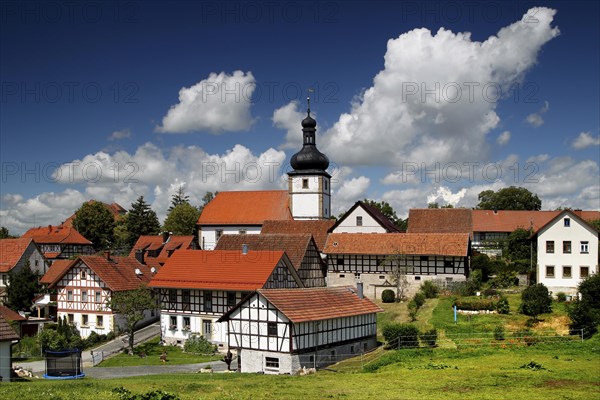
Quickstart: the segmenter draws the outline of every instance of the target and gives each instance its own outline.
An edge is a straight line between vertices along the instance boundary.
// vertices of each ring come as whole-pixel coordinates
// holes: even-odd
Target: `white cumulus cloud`
[[[110,141],[114,141],[119,140],[126,139],[131,137],[131,131],[128,129],[123,129],[121,130],[117,130],[112,132],[108,139]]]
[[[284,149],[300,149],[302,145],[301,122],[306,116],[307,114],[298,110],[299,105],[297,101],[291,101],[290,103],[275,110],[272,117],[273,125],[280,129],[286,130],[285,142],[280,147]],[[313,111],[311,114],[314,118],[316,114]]]
[[[540,127],[544,122],[542,115],[546,113],[549,109],[549,105],[548,101],[545,101],[544,105],[536,112],[528,115],[526,119],[526,122],[535,127]]]
[[[213,134],[219,134],[229,131],[242,131],[247,130],[251,127],[253,120],[250,111],[252,94],[256,88],[255,80],[251,72],[237,71],[230,75],[223,72],[218,74],[212,73],[207,78],[188,88],[184,87],[179,92],[179,103],[171,107],[162,121],[162,125],[156,127],[157,132],[170,133],[187,133],[197,131],[208,131]]]
[[[529,11],[538,19],[537,23],[516,22],[502,29],[495,35],[482,42],[472,41],[470,33],[454,33],[443,28],[434,34],[427,29],[415,29],[388,41],[384,69],[375,76],[373,83],[352,106],[350,111],[341,115],[338,120],[323,136],[323,148],[332,161],[353,165],[385,164],[398,166],[403,162],[436,161],[440,162],[468,160],[474,153],[485,159],[488,152],[487,134],[498,125],[500,119],[495,110],[497,103],[513,84],[523,78],[526,71],[536,63],[538,54],[543,45],[559,34],[559,30],[551,25],[556,11],[548,8],[536,8]]]
[[[572,146],[575,149],[582,149],[595,146],[600,146],[600,135],[595,137],[589,132],[581,132],[575,140],[573,141]]]
[[[497,143],[502,146],[508,144],[511,138],[511,132],[509,131],[504,131],[499,135],[497,139]]]

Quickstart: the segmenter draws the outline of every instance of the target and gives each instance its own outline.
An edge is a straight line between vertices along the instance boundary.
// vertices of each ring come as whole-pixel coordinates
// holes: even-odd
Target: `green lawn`
[[[336,398],[357,399],[429,399],[433,398],[456,399],[495,399],[508,398],[512,400],[587,399],[600,397],[600,374],[598,360],[600,356],[600,337],[584,342],[572,342],[503,349],[489,347],[460,350],[444,349],[432,349],[388,351],[376,361],[377,365],[372,372],[361,372],[359,368],[342,372],[323,371],[311,376],[275,376],[248,374],[187,374],[152,376],[108,380],[54,381],[41,380],[0,385],[0,398],[41,400],[54,399],[118,399],[117,395],[111,392],[113,388],[122,386],[136,394],[158,389],[178,395],[182,399],[314,399]],[[533,362],[543,369],[520,368]]]
[[[147,342],[135,347],[133,356],[121,353],[110,358],[99,364],[99,367],[113,367],[134,366],[157,365],[165,365],[159,358],[163,351],[167,351],[167,364],[189,364],[207,362],[221,359],[220,355],[207,356],[184,353],[180,347],[176,346],[161,346],[158,344],[160,339],[158,337]],[[144,353],[146,357],[140,357],[139,353]]]
[[[568,339],[551,342],[544,340],[529,347],[523,342],[491,341],[464,345],[389,351],[379,348],[371,353],[342,362],[311,376],[278,376],[247,374],[179,374],[104,380],[56,381],[37,380],[0,385],[0,399],[28,399],[35,400],[92,398],[96,400],[119,399],[118,395],[112,392],[113,388],[124,387],[137,395],[159,389],[176,395],[181,399],[318,399],[335,398],[358,399],[491,399],[531,400],[600,398],[600,334],[585,342]],[[509,295],[511,315],[474,315],[469,322],[465,316],[459,316],[458,324],[453,322],[452,299],[445,297],[429,300],[419,312],[416,325],[422,330],[435,326],[442,335],[466,334],[492,329],[497,326],[524,328],[529,318],[516,313],[519,300],[518,295]],[[408,322],[405,303],[381,304],[386,311],[378,316],[378,322]],[[539,334],[546,323],[550,325],[565,316],[565,305],[554,303],[554,314],[541,316],[545,321],[531,328]],[[161,349],[155,344],[147,346],[147,359],[122,355],[114,359],[135,360],[139,366],[140,361],[153,359],[157,362]],[[174,347],[169,353],[170,361],[185,356]]]

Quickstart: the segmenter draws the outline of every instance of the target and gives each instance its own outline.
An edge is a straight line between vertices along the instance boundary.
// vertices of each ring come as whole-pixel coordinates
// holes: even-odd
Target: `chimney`
[[[246,244],[242,244],[242,255],[247,255],[248,253],[248,245]]]
[[[170,234],[170,232],[166,231],[165,230],[162,234],[163,238],[163,244],[167,242],[169,238]]]
[[[361,299],[363,299],[364,298],[363,283],[364,282],[357,282],[357,296]]]
[[[110,250],[105,250],[104,252],[104,256],[106,260],[111,261],[111,257]]]
[[[145,264],[144,255],[144,253],[142,249],[138,249],[135,254],[135,257],[137,261],[141,264]]]

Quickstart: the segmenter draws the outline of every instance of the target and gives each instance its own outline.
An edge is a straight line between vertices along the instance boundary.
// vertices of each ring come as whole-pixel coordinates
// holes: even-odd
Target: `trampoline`
[[[46,365],[46,373],[44,374],[44,378],[49,379],[79,379],[84,377],[85,375],[82,370],[82,364],[81,351],[78,349],[68,349],[70,350],[56,351],[45,351]]]

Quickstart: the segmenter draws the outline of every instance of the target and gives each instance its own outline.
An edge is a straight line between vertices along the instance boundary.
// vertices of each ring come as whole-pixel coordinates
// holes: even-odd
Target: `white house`
[[[0,302],[5,298],[5,289],[9,283],[9,272],[17,273],[28,263],[32,271],[37,272],[41,275],[45,274],[49,265],[42,253],[40,249],[31,238],[19,238],[15,239],[0,239]]]
[[[106,334],[122,326],[123,317],[113,312],[107,305],[113,293],[123,291],[134,290],[143,285],[149,283],[152,277],[152,273],[148,267],[129,257],[118,257],[106,255],[106,257],[98,256],[81,256],[64,266],[62,271],[56,271],[54,281],[49,287],[57,289],[57,317],[62,318],[66,317],[68,322],[77,327],[82,337],[86,338],[92,332],[99,334]],[[144,319],[138,324],[142,325],[157,318],[157,310],[146,310]]]
[[[576,294],[578,283],[585,277],[598,273],[598,240],[599,234],[597,230],[580,217],[577,211],[564,210],[537,231],[537,281],[544,284],[554,294],[561,292],[568,294]]]
[[[421,234],[399,233],[332,233],[328,238],[324,251],[327,256],[328,268],[328,286],[341,286],[354,285],[358,282],[364,283],[365,295],[375,299],[380,298],[382,290],[395,288],[393,274],[395,268],[401,268],[405,270],[408,281],[405,295],[412,295],[424,280],[436,280],[442,285],[465,281],[468,275],[471,250],[469,233],[427,233]]]
[[[389,218],[384,215],[380,210],[362,201],[358,201],[337,221],[330,231],[333,233],[396,233],[400,231],[392,222]]]
[[[262,372],[270,374],[293,374],[303,367],[320,367],[367,352],[377,346],[376,313],[384,311],[368,299],[363,297],[359,290],[351,287],[332,288],[280,289],[258,289],[218,320],[228,324],[228,346],[237,353],[240,372]]]
[[[282,251],[245,251],[241,249],[233,251],[223,250],[206,251],[202,250],[181,250],[174,253],[151,281],[150,286],[156,289],[159,293],[161,312],[161,329],[163,341],[172,344],[182,344],[193,334],[202,335],[212,342],[222,346],[227,342],[226,325],[216,321],[232,307],[236,305],[246,294],[260,288],[288,288],[303,287],[302,281],[286,254]]]

